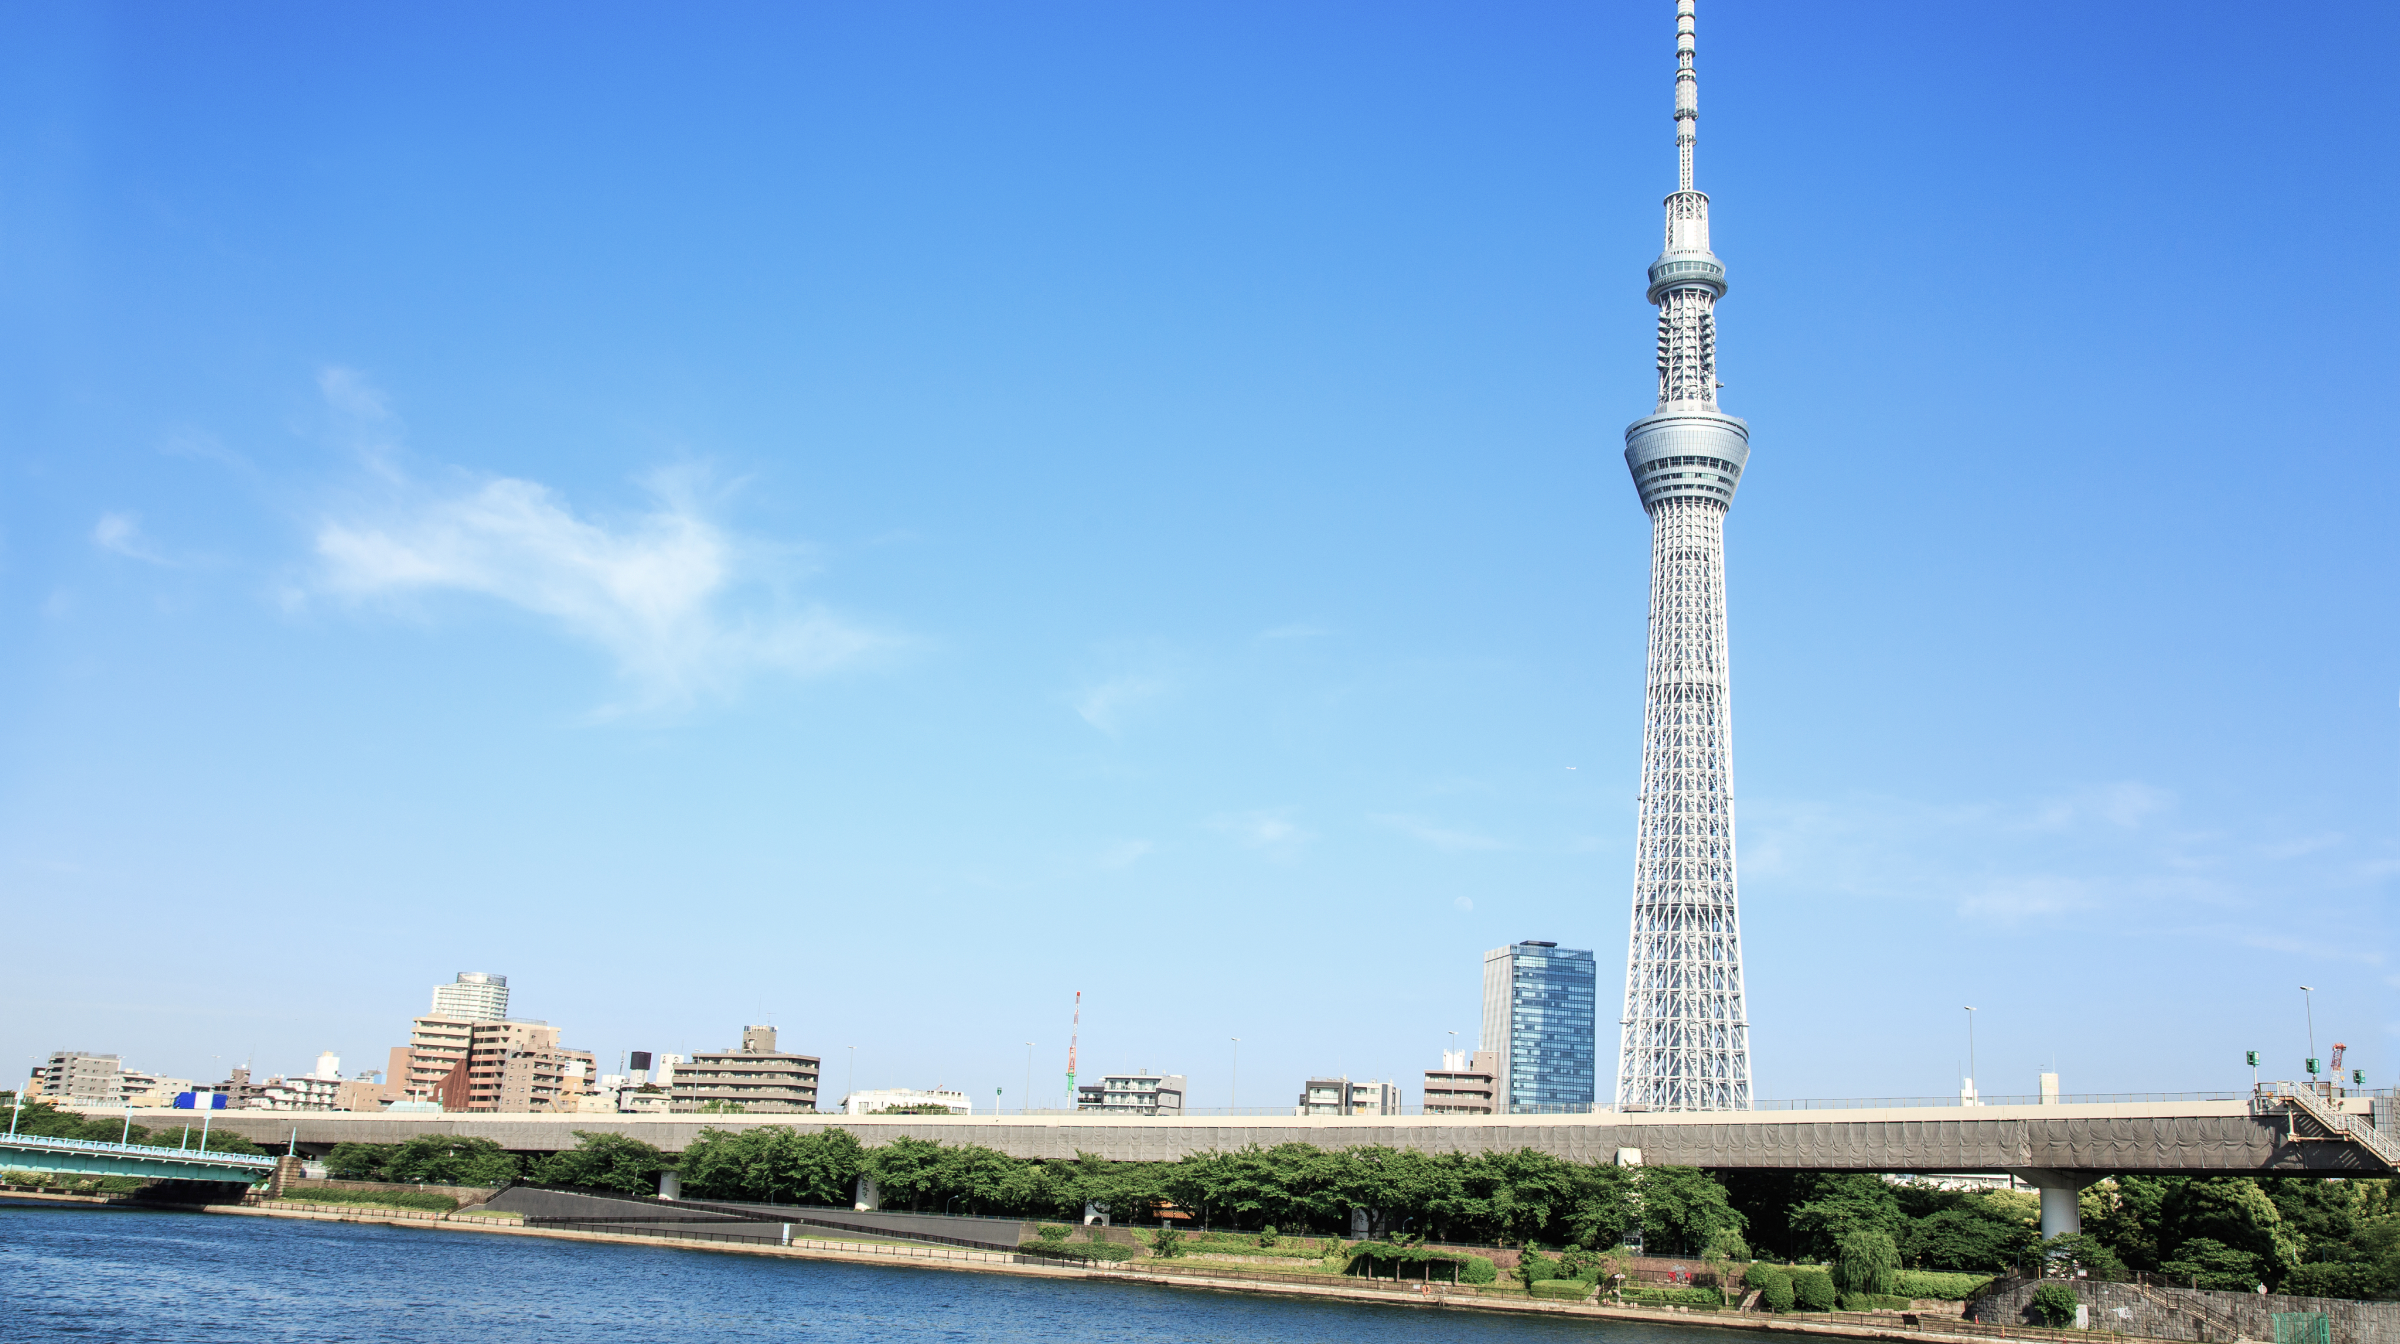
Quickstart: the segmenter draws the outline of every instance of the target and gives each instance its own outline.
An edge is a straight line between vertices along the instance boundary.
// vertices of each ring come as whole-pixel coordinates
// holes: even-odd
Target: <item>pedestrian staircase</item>
[[[2252,1105],[2258,1113],[2305,1113],[2328,1137],[2356,1143],[2394,1174],[2400,1174],[2400,1140],[2378,1129],[2366,1116],[2354,1115],[2340,1109],[2310,1087],[2280,1082],[2258,1084]]]

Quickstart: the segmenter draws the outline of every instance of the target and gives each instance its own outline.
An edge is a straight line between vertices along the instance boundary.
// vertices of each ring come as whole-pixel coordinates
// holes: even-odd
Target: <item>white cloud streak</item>
[[[423,488],[392,467],[384,433],[360,447],[370,466],[389,483],[388,498],[352,516],[326,517],[316,529],[317,590],[356,602],[385,602],[445,591],[479,595],[548,618],[570,635],[605,649],[652,707],[730,693],[756,672],[812,677],[853,665],[895,645],[893,638],[850,624],[818,606],[792,608],[765,591],[770,548],[748,545],[716,524],[695,501],[689,476],[665,473],[650,481],[651,509],[615,524],[577,515],[550,487],[522,478],[486,478],[446,493]],[[355,375],[335,369],[321,381],[327,400],[338,412],[382,430],[389,413],[384,397]]]

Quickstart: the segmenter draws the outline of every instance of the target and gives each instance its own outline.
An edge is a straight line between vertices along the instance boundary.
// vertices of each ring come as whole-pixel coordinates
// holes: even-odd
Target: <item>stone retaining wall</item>
[[[2333,1344],[2400,1344],[2400,1304],[2073,1280],[2048,1280],[2068,1284],[2088,1311],[2088,1328],[2198,1344],[2229,1344],[2236,1339],[2274,1342],[2276,1314],[2311,1313],[2327,1315]],[[2039,1324],[2031,1312],[2031,1299],[2042,1280],[2008,1280],[1968,1306],[1967,1320],[2000,1325]]]

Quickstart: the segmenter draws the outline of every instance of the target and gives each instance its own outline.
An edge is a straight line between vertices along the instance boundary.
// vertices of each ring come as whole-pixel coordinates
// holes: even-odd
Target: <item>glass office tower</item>
[[[1507,1113],[1589,1109],[1595,1100],[1596,973],[1593,952],[1561,948],[1554,942],[1529,940],[1487,952],[1485,960],[1484,997],[1480,1049],[1493,1052],[1499,1066],[1494,1088]]]

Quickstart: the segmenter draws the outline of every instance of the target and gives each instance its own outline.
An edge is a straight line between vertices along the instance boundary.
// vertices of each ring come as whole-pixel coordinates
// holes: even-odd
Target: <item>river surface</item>
[[[1580,1340],[1619,1344],[1727,1344],[1737,1333],[1700,1327],[1545,1319],[1256,1297],[1117,1282],[1060,1280],[365,1225],[160,1211],[0,1205],[0,1340],[186,1344],[247,1341],[384,1344],[686,1344],[693,1341],[1041,1341],[1439,1344]]]

